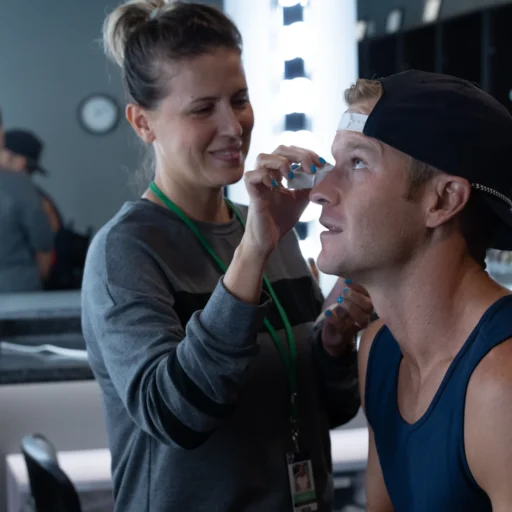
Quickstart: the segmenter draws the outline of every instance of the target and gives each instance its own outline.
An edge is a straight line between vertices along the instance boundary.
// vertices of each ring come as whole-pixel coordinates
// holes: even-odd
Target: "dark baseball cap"
[[[39,162],[44,146],[43,142],[35,135],[29,131],[19,130],[9,130],[5,132],[5,147],[13,153],[23,156],[27,159],[27,170],[30,172],[39,172],[44,175],[48,175],[48,172]]]
[[[492,248],[503,250],[512,250],[512,116],[502,104],[474,84],[462,79],[440,74],[411,70],[380,79],[382,95],[366,121],[362,132],[387,144],[414,158],[449,174],[465,178],[499,218],[496,238],[493,242]]]

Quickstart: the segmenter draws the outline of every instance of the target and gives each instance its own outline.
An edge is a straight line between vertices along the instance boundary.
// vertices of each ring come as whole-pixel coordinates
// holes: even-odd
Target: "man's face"
[[[401,266],[411,257],[424,227],[424,214],[420,203],[407,200],[409,181],[410,158],[399,151],[361,133],[352,131],[338,131],[334,140],[332,151],[335,158],[335,169],[311,191],[311,200],[323,206],[320,222],[329,229],[321,234],[322,250],[318,259],[318,268],[325,273],[349,277],[362,281],[366,280],[369,272],[373,273]],[[353,106],[350,111],[368,115],[376,102],[371,105]]]

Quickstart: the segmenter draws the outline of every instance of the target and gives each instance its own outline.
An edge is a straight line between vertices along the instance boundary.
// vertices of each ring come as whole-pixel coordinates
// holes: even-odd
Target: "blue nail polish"
[[[349,290],[349,288],[344,288],[343,293],[344,294],[346,294]]]
[[[323,165],[325,165],[327,162],[324,158],[320,157],[319,160],[319,162]]]
[[[337,302],[341,304],[342,303],[344,302],[344,297],[341,296],[337,298]]]
[[[274,188],[278,186],[277,182],[274,178],[272,181],[272,185]]]
[[[311,164],[311,171],[314,175],[317,171],[317,169],[315,165],[313,164]]]
[[[288,176],[290,180],[294,178],[294,173],[291,169],[288,174]]]
[[[329,317],[333,315],[332,314],[331,310],[326,310],[325,312],[325,316]]]
[[[352,284],[352,280],[350,279],[345,279],[345,283],[348,285]]]

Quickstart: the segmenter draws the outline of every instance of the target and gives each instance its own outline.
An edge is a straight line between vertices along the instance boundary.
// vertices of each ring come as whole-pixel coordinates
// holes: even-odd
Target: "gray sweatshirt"
[[[266,315],[286,345],[285,329],[274,305],[265,293],[259,306],[239,301],[225,290],[218,267],[182,221],[171,211],[143,199],[126,205],[94,238],[88,255],[83,286],[83,328],[92,367],[102,390],[112,462],[116,512],[290,512],[292,508],[285,455],[292,450],[287,378],[278,352],[262,321]],[[294,232],[285,237],[270,257],[266,273],[292,324],[298,352],[298,400],[301,449],[310,450],[321,511],[330,511],[332,496],[329,430],[352,419],[359,407],[355,353],[334,360],[324,351],[318,336],[311,336],[313,322],[321,312],[322,296],[301,254]],[[235,217],[226,224],[196,223],[227,266],[244,232]],[[248,209],[239,207],[245,217]]]

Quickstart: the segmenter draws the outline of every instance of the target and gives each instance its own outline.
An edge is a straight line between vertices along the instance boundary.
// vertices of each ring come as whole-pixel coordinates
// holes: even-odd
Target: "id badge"
[[[313,472],[311,460],[307,452],[287,453],[287,461],[289,478],[293,508],[293,512],[313,512],[318,510]]]

